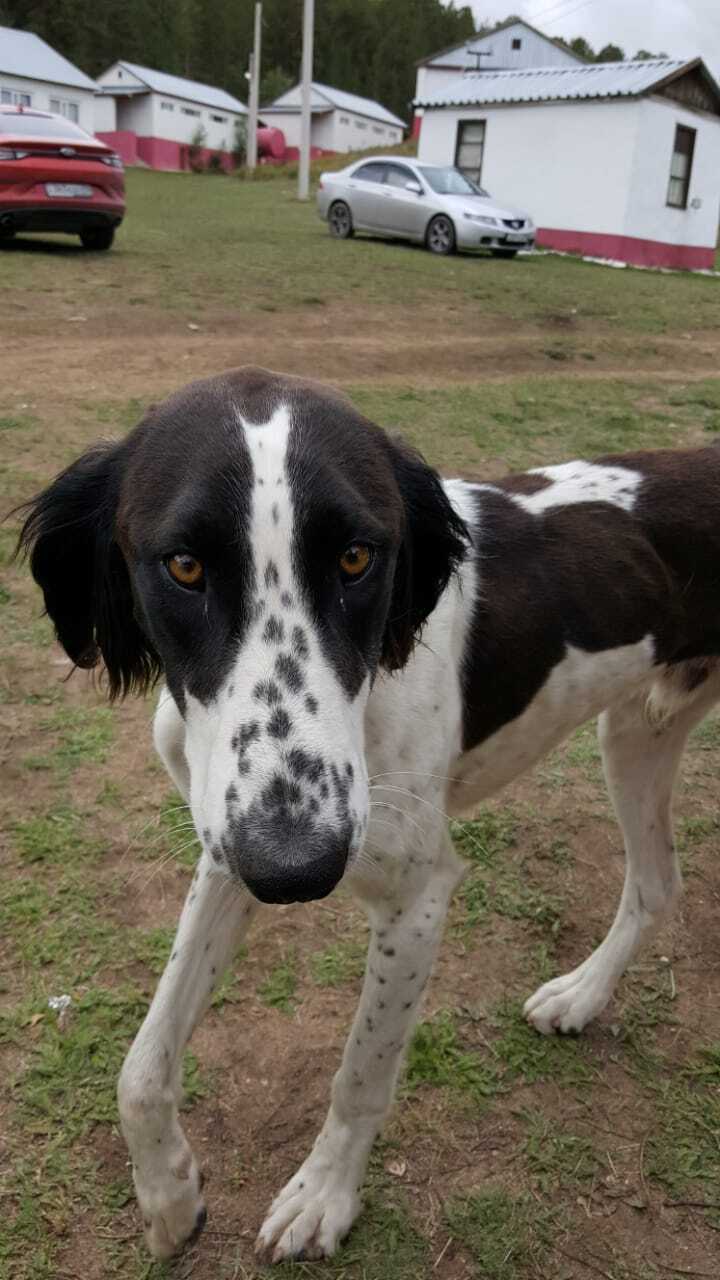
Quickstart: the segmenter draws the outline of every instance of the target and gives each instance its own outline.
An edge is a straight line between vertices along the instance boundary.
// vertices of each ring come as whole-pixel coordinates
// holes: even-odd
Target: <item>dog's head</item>
[[[185,722],[193,820],[209,853],[264,901],[289,901],[321,897],[331,891],[364,838],[369,806],[363,734],[364,705],[378,668],[400,669],[464,551],[466,532],[433,471],[414,453],[361,416],[344,396],[313,383],[251,367],[192,384],[152,410],[124,442],[96,445],[32,502],[21,536],[61,643],[74,663],[84,668],[105,662],[111,697],[146,688],[162,673]]]

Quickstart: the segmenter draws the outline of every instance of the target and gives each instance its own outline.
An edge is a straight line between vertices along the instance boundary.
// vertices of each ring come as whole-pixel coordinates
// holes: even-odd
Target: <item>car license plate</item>
[[[528,238],[526,233],[510,233],[506,235],[506,240],[510,242],[525,242]]]
[[[93,192],[92,186],[85,184],[63,183],[46,183],[45,188],[46,194],[51,197],[60,198],[88,197],[92,196]]]

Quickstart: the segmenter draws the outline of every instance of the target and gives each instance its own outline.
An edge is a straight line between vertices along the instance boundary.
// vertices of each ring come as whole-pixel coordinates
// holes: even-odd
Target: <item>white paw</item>
[[[573,972],[557,978],[541,986],[525,1003],[523,1011],[526,1018],[542,1034],[579,1032],[603,1010],[613,991],[597,967],[588,960]]]
[[[185,1164],[180,1166],[180,1175],[166,1170],[161,1177],[146,1181],[135,1172],[134,1179],[139,1205],[142,1213],[145,1238],[151,1254],[157,1259],[167,1259],[198,1237],[205,1226],[207,1212],[201,1192],[201,1176],[191,1155]]]
[[[348,1170],[311,1156],[277,1196],[260,1231],[256,1244],[256,1254],[265,1261],[278,1262],[288,1259],[317,1259],[330,1257],[351,1227],[361,1208],[361,1202],[354,1180],[348,1181]]]

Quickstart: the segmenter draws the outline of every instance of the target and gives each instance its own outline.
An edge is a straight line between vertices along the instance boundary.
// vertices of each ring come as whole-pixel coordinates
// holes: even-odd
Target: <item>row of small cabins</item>
[[[420,163],[453,164],[505,202],[529,209],[538,227],[538,243],[551,248],[640,265],[706,269],[714,267],[720,205],[720,90],[701,59],[592,64],[522,21],[514,19],[459,45],[432,55],[418,64],[412,126]],[[237,122],[248,114],[245,105],[223,90],[119,60],[94,82],[32,33],[0,27],[0,101],[60,112],[115,147],[127,163],[180,170],[212,156],[229,165]],[[401,141],[406,124],[377,102],[315,82],[311,99],[311,141],[315,154],[384,149]],[[297,85],[261,110],[260,152],[266,160],[294,158],[299,145],[300,89]]]

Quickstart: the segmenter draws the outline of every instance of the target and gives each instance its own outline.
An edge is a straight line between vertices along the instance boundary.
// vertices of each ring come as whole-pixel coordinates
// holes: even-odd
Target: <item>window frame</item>
[[[683,124],[676,124],[671,155],[670,170],[666,198],[666,206],[673,209],[686,210],[688,206],[690,184],[691,182],[697,133],[697,129]],[[687,156],[687,171],[682,178],[673,173],[675,159],[677,155]],[[687,151],[683,151],[678,148],[678,141],[681,135],[687,135],[689,139],[689,147]],[[680,200],[671,199],[673,184],[678,182],[682,183]]]
[[[413,170],[401,163],[394,161],[385,161],[385,173],[383,179],[383,184],[401,191],[406,190],[406,183],[409,181],[414,181],[424,188],[422,183]],[[393,171],[397,171],[403,174],[404,178],[403,184],[401,185],[388,181],[389,174]]]
[[[487,136],[487,118],[471,118],[457,121],[457,125],[453,164],[463,175],[477,185],[482,187],[482,170],[484,161]],[[477,171],[467,171],[459,164],[460,152],[463,143],[462,136],[463,128],[472,125],[482,125],[483,129],[479,167]]]
[[[9,86],[0,86],[0,102],[3,105],[11,105],[27,107],[32,107],[32,92],[15,89]]]
[[[388,161],[369,161],[362,162],[359,166],[350,176],[350,181],[359,181],[371,183],[374,185],[383,185],[385,181],[385,173]],[[373,168],[371,167],[378,167],[381,171],[381,175],[378,179],[372,178],[362,177],[361,173],[363,169]]]

